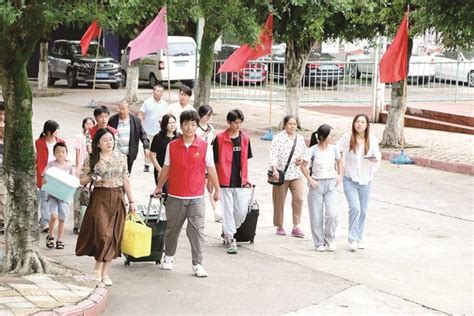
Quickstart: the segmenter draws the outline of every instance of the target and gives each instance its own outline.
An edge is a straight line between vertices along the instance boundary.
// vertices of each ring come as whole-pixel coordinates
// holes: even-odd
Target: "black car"
[[[110,84],[111,89],[119,89],[121,81],[121,70],[119,62],[114,59],[96,42],[91,42],[86,55],[82,57],[80,42],[68,40],[56,40],[53,44],[48,57],[48,84],[53,85],[57,79],[66,79],[68,87],[72,88],[77,87],[78,83],[86,83],[92,87],[96,63],[96,56],[97,58],[96,83],[101,83]]]

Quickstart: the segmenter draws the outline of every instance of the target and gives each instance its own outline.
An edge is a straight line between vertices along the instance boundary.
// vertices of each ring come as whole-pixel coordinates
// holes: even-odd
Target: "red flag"
[[[232,55],[228,57],[219,69],[217,73],[224,72],[237,72],[241,70],[249,60],[253,60],[263,56],[271,53],[272,41],[272,34],[273,18],[272,14],[270,14],[264,26],[260,32],[259,37],[261,44],[257,45],[257,47],[253,48],[246,44],[243,45],[236,50]]]
[[[402,80],[407,77],[407,70],[408,36],[408,13],[406,13],[403,18],[400,26],[392,43],[382,57],[380,64],[380,82],[385,83],[390,83]]]
[[[101,28],[100,27],[96,21],[93,21],[92,23],[84,34],[80,41],[81,51],[82,49],[82,55],[85,56],[89,47],[90,43],[91,42],[93,38],[99,37],[101,32]]]

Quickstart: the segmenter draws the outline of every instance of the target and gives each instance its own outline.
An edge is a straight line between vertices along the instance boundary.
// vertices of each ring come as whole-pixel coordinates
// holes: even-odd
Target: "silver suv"
[[[87,83],[88,86],[92,87],[96,62],[96,56],[98,56],[97,61],[96,83],[101,83],[110,84],[111,89],[119,89],[121,81],[121,70],[119,62],[114,59],[96,42],[91,42],[86,55],[82,57],[80,42],[68,40],[56,40],[53,44],[48,57],[48,81],[49,85],[54,85],[55,81],[59,79],[66,79],[69,88],[73,88],[77,87],[78,83]]]

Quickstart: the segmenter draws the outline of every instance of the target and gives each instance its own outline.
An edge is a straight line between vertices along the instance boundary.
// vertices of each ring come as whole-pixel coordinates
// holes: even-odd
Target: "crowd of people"
[[[161,264],[163,270],[172,270],[180,233],[187,220],[186,232],[191,248],[193,273],[198,277],[209,276],[203,265],[205,199],[209,197],[216,222],[222,222],[222,235],[227,253],[238,254],[238,248],[234,235],[245,220],[249,206],[248,196],[245,191],[252,185],[249,175],[249,161],[253,156],[250,138],[242,129],[245,114],[239,109],[230,110],[226,115],[227,129],[217,134],[210,121],[214,111],[210,105],[202,105],[197,110],[188,103],[193,91],[187,86],[180,87],[178,103],[168,105],[162,98],[164,86],[158,85],[153,88],[153,95],[144,101],[137,117],[130,112],[130,105],[125,99],[118,105],[118,114],[111,116],[108,108],[102,105],[94,109],[94,118],[87,117],[82,120],[82,132],[74,140],[75,162],[73,166],[67,159],[67,146],[59,136],[59,124],[52,120],[45,121],[42,133],[36,142],[38,195],[40,210],[40,230],[47,232],[46,243],[47,248],[63,249],[65,245],[63,239],[64,223],[69,213],[69,204],[43,192],[44,174],[49,167],[56,167],[78,177],[81,185],[93,187],[82,221],[76,246],[76,255],[95,257],[94,277],[99,281],[111,286],[110,269],[111,261],[120,255],[120,247],[127,212],[136,212],[137,208],[129,178],[141,144],[144,150],[144,172],[149,172],[152,165],[156,187],[153,194],[158,195],[166,193],[165,209],[167,221],[165,252]],[[356,251],[363,248],[364,227],[373,176],[379,165],[381,157],[377,139],[370,132],[370,124],[367,115],[359,114],[353,120],[351,129],[335,144],[333,128],[326,124],[321,125],[313,134],[308,148],[302,135],[297,134],[297,119],[289,114],[283,120],[283,130],[274,137],[270,148],[268,178],[272,184],[273,222],[278,236],[286,235],[284,223],[284,208],[287,191],[291,192],[292,223],[291,237],[305,238],[301,223],[306,181],[309,188],[307,199],[312,237],[316,252],[335,251],[335,235],[338,222],[337,187],[342,183],[349,206],[349,250]],[[75,194],[73,206],[75,214],[80,212],[79,194]]]

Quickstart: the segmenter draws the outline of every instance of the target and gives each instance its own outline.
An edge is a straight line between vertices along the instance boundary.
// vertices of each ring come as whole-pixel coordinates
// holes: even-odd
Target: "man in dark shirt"
[[[219,182],[221,189],[221,202],[223,217],[223,226],[224,240],[228,246],[227,253],[232,254],[237,254],[237,247],[235,239],[233,237],[236,231],[244,221],[246,217],[248,206],[248,200],[243,187],[251,186],[248,180],[248,159],[252,158],[252,154],[249,136],[241,131],[241,125],[244,120],[244,115],[240,110],[234,109],[227,114],[227,121],[229,128],[225,131],[217,135],[213,144],[214,156]]]

